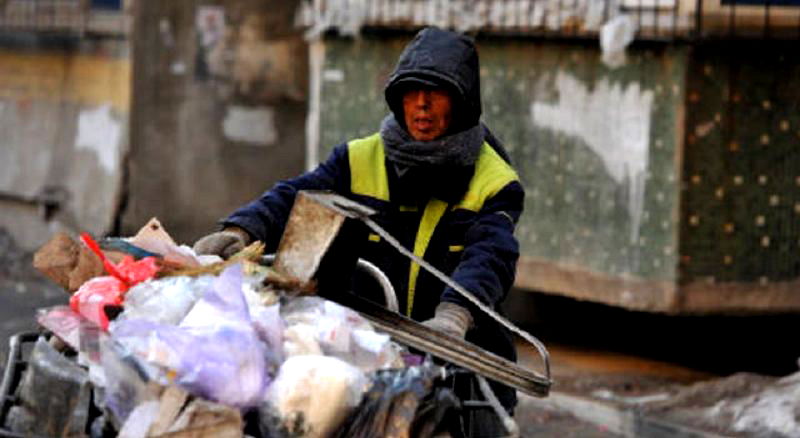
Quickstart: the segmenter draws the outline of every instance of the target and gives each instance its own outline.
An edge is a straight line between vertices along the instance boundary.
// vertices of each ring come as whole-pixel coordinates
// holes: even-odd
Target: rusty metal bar
[[[388,334],[401,343],[431,354],[439,358],[490,379],[509,386],[533,396],[544,397],[548,395],[552,382],[549,372],[544,376],[522,367],[511,361],[484,350],[468,342],[437,331],[354,294],[344,294],[330,298],[360,313],[374,324],[376,328]]]

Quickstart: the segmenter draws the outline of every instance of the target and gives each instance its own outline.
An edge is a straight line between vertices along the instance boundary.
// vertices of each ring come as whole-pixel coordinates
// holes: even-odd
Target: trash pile
[[[408,351],[371,327],[370,323],[350,308],[287,288],[288,280],[261,262],[263,247],[257,242],[225,262],[215,256],[196,256],[190,247],[177,245],[154,218],[132,238],[94,240],[84,233],[78,242],[65,234],[58,234],[35,254],[34,265],[71,294],[69,304],[40,310],[36,320],[52,335],[39,337],[30,353],[28,363],[13,389],[14,402],[3,419],[2,429],[19,434],[43,436],[142,437],[248,436],[259,437],[432,436],[441,426],[450,409],[457,409],[458,401],[447,387],[433,384],[444,376],[442,368]]]

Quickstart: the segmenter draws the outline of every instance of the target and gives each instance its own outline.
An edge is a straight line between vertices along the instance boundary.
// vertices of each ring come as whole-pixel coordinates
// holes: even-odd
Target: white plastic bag
[[[369,382],[361,370],[337,358],[313,355],[292,356],[282,365],[278,374],[267,391],[265,400],[279,415],[284,426],[292,432],[301,432],[304,437],[313,438],[329,436],[360,402]],[[302,430],[296,430],[292,427],[299,422]]]
[[[282,309],[286,325],[283,351],[286,357],[311,354],[323,354],[327,356],[334,356],[358,367],[363,371],[368,372],[383,368],[401,366],[402,362],[397,345],[393,343],[388,335],[375,332],[370,323],[353,310],[319,297],[304,297],[294,299]]]
[[[118,316],[117,320],[140,319],[152,322],[173,325],[180,323],[195,303],[212,288],[215,277],[210,275],[195,277],[189,277],[185,276],[171,277],[148,281],[137,285],[130,289],[125,296],[124,311]]]
[[[616,68],[625,64],[625,49],[634,39],[637,28],[636,23],[630,15],[619,15],[609,20],[601,29],[600,36],[600,44],[602,51],[602,59],[605,64],[612,68]]]

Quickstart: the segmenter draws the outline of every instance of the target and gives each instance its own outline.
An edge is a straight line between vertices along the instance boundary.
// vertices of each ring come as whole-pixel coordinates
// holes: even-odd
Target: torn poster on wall
[[[303,54],[299,39],[269,36],[266,15],[257,13],[236,13],[217,6],[205,6],[197,8],[196,19],[198,52],[195,71],[196,80],[213,80],[222,98],[231,99],[244,104],[274,103],[279,100],[302,101],[306,98],[300,74],[296,74],[298,54]]]

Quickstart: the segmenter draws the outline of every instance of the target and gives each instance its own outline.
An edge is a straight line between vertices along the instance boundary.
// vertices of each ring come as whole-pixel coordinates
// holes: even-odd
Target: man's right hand
[[[240,228],[234,227],[230,227],[221,231],[210,234],[202,238],[195,243],[193,247],[196,254],[201,255],[217,255],[225,259],[230,257],[243,249],[250,242],[250,237],[247,232]]]

